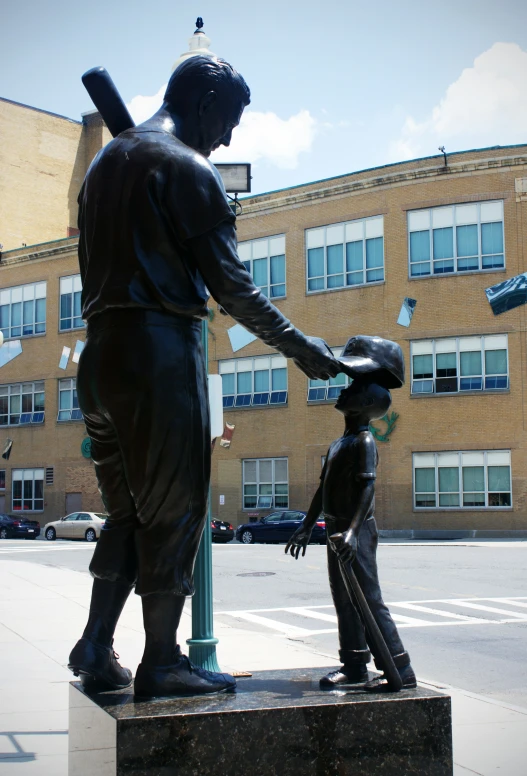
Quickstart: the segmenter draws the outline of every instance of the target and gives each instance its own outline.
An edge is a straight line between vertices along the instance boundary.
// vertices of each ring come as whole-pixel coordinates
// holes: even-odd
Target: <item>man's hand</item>
[[[329,537],[328,541],[332,549],[337,555],[340,561],[346,563],[351,562],[355,559],[358,549],[358,538],[356,532],[350,528],[347,532],[334,534]]]
[[[302,557],[305,555],[307,546],[311,538],[312,528],[308,528],[302,524],[295,531],[287,543],[285,550],[285,554],[290,553],[293,558],[298,559],[301,548],[302,550]]]
[[[301,351],[294,356],[294,362],[309,378],[326,380],[337,375],[342,370],[342,366],[338,360],[333,356],[332,352],[326,342],[322,338],[306,336],[306,341]]]

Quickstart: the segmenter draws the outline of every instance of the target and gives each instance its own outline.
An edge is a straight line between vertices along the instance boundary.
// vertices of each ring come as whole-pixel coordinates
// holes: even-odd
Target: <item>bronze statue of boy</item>
[[[376,559],[378,536],[374,515],[375,482],[378,454],[374,438],[369,429],[369,422],[385,415],[391,404],[390,388],[402,387],[404,380],[404,360],[400,345],[378,337],[355,336],[349,340],[340,359],[346,373],[353,378],[352,384],[341,392],[335,406],[345,417],[345,434],[330,445],[321,476],[321,481],[303,523],[292,536],[285,551],[298,559],[301,549],[304,556],[313,526],[322,511],[325,517],[328,540],[328,570],[331,590],[338,621],[341,668],[331,672],[320,680],[320,687],[329,689],[341,686],[363,684],[367,690],[385,691],[389,684],[385,675],[368,682],[367,666],[372,652],[378,668],[383,669],[378,649],[367,633],[358,610],[348,595],[341,572],[340,563],[350,563],[401,678],[403,688],[416,688],[416,678],[394,622],[382,598],[378,577]]]

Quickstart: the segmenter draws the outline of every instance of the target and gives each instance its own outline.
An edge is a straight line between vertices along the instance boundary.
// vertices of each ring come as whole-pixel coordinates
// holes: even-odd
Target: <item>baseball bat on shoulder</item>
[[[113,137],[130,128],[136,126],[111,77],[104,67],[96,67],[87,71],[82,77],[82,81],[94,104]]]

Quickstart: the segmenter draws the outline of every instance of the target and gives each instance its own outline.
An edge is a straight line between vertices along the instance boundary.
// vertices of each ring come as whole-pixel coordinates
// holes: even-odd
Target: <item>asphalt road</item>
[[[378,558],[382,589],[412,659],[418,677],[492,697],[510,704],[527,707],[527,542],[497,541],[384,543],[379,546]],[[244,628],[301,642],[319,654],[335,655],[337,647],[336,622],[331,602],[325,565],[326,547],[311,545],[305,557],[296,561],[284,555],[284,545],[213,545],[215,617]],[[86,573],[94,546],[83,542],[63,541],[56,542],[7,540],[0,542],[0,557],[66,568]]]

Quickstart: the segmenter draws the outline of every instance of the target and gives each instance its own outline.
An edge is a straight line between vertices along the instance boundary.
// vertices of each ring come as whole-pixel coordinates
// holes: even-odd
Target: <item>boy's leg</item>
[[[366,639],[365,631],[360,617],[355,607],[350,600],[343,581],[337,556],[328,543],[327,548],[328,572],[331,592],[337,615],[339,635],[339,656],[342,663],[342,669],[330,673],[321,679],[320,683],[322,687],[331,687],[335,685],[365,682],[368,677],[367,664],[371,658]],[[337,523],[326,518],[326,533],[330,535],[342,529]]]
[[[375,519],[371,517],[363,523],[359,536],[359,547],[353,566],[358,581],[396,666],[401,674],[404,687],[411,687],[416,685],[415,675],[410,664],[410,656],[405,650],[394,621],[387,607],[382,598],[378,576],[376,557],[378,542],[378,534]],[[383,669],[382,662],[376,652],[375,648],[370,644],[377,668]]]

